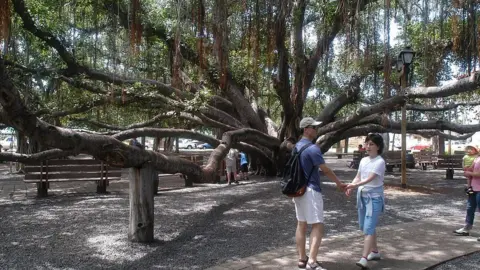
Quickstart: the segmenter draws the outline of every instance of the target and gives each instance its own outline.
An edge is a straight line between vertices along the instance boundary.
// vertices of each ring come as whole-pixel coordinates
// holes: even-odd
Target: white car
[[[452,150],[452,154],[455,151],[464,151],[466,147],[467,145],[468,147],[469,143],[465,143],[464,141],[452,141],[451,144]],[[445,151],[449,152],[448,151],[449,147],[449,143],[447,140],[445,143]]]
[[[2,150],[7,151],[16,148],[17,145],[16,140],[13,136],[10,136],[0,141],[1,146]]]
[[[178,145],[179,149],[191,149],[196,148],[196,144],[193,140],[185,139],[179,139],[179,143]]]

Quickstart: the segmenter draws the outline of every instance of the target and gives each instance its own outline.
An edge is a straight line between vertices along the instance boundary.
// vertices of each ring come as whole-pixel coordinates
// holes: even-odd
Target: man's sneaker
[[[366,258],[362,257],[356,264],[358,266],[362,268],[362,269],[367,268],[367,264],[368,262]]]
[[[326,269],[322,267],[318,261],[317,261],[313,263],[307,263],[306,268],[308,270],[326,270]]]
[[[376,252],[375,254],[375,252],[371,252],[367,257],[367,259],[368,261],[373,260],[380,260],[381,258],[380,253]]]
[[[454,230],[453,232],[458,235],[463,236],[469,236],[469,229],[465,228],[467,227],[463,227],[457,230]]]

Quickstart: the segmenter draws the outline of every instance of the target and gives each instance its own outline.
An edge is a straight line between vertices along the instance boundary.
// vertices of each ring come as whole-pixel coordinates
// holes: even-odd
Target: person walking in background
[[[473,170],[473,165],[474,161],[478,155],[478,148],[472,145],[468,145],[465,149],[466,153],[462,160],[462,166],[464,170],[464,172]],[[468,195],[472,195],[473,191],[471,185],[472,177],[470,176],[466,176],[467,180],[467,185],[465,189],[466,194]]]
[[[364,247],[361,259],[355,264],[363,269],[367,267],[368,260],[377,260],[381,258],[377,245],[377,241],[376,228],[380,214],[384,211],[384,184],[385,162],[381,155],[384,148],[384,144],[383,137],[378,134],[369,134],[366,139],[366,151],[368,155],[360,161],[359,168],[356,176],[351,183],[347,187],[346,195],[350,196],[353,189],[358,188],[357,193],[357,203],[359,227],[363,232],[365,236],[364,243]]]
[[[225,158],[227,177],[227,182],[229,186],[233,180],[237,185],[239,183],[236,179],[237,165],[237,161],[238,151],[232,148],[231,148],[227,154],[226,158]]]
[[[312,117],[307,117],[300,120],[300,125],[303,135],[301,139],[296,143],[294,151],[300,151],[304,146],[305,148],[298,158],[301,167],[303,171],[303,175],[307,181],[307,188],[303,196],[293,198],[296,214],[297,222],[296,235],[295,235],[298,254],[299,254],[298,267],[302,268],[320,270],[324,269],[317,260],[318,251],[323,235],[324,226],[323,203],[322,190],[320,184],[320,179],[319,168],[322,170],[323,174],[336,183],[338,188],[343,191],[346,185],[341,182],[335,174],[325,163],[320,149],[318,145],[311,143],[317,138],[317,129],[321,122],[315,121]],[[306,256],[306,240],[307,224],[311,224],[312,228],[310,236],[310,244],[309,257]]]
[[[472,192],[468,195],[467,202],[467,207],[465,223],[464,227],[454,231],[455,234],[463,236],[468,236],[471,229],[472,229],[475,216],[475,211],[480,205],[480,157],[477,156],[473,161],[472,170],[468,170],[464,172],[465,177],[470,177],[471,190]],[[480,241],[480,238],[476,239]]]
[[[240,152],[240,164],[241,170],[242,180],[249,180],[248,173],[248,163],[247,156],[244,152]]]

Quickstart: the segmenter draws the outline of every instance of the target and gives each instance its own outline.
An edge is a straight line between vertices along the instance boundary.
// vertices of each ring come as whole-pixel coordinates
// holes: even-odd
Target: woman
[[[454,231],[455,234],[463,236],[467,236],[470,234],[470,230],[472,229],[475,217],[475,212],[480,206],[480,156],[477,156],[474,160],[472,166],[471,164],[471,169],[465,171],[464,173],[465,177],[470,178],[470,193],[467,189],[468,196],[467,200],[467,204],[465,224],[462,228]],[[471,146],[473,149],[479,149],[475,147]],[[480,237],[476,240],[480,241]]]
[[[360,161],[359,168],[356,176],[351,183],[347,187],[346,195],[350,196],[353,189],[358,187],[357,196],[357,201],[358,215],[360,228],[365,235],[364,246],[362,257],[355,265],[366,269],[368,260],[377,260],[381,258],[377,246],[377,237],[375,231],[380,214],[384,209],[384,182],[385,162],[381,155],[384,148],[384,142],[382,137],[378,134],[369,134],[365,140],[367,156]]]

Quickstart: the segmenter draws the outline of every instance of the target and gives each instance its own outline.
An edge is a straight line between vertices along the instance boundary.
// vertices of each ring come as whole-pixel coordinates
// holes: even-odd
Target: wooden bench
[[[353,158],[353,154],[351,153],[346,153],[336,152],[337,157],[338,159],[342,159],[343,157],[347,157],[352,156]]]
[[[454,171],[455,169],[459,169],[463,171],[462,162],[464,154],[455,154],[453,155],[438,155],[438,159],[437,168],[442,169],[446,169],[446,179],[453,179]]]
[[[25,164],[25,172],[24,183],[37,183],[37,195],[40,197],[44,197],[48,196],[48,191],[51,182],[89,181],[97,181],[97,193],[105,193],[110,180],[121,180],[121,168],[112,167],[101,161],[93,159],[56,159],[54,160],[48,160],[37,163],[31,163]]]
[[[386,166],[386,171],[389,172],[393,172],[393,167],[398,167],[401,171],[402,156],[401,158],[402,152],[400,151],[387,151],[382,155],[385,160]],[[413,155],[408,152],[406,154],[406,167],[409,168],[415,168],[415,160]]]
[[[385,158],[386,170],[388,172],[393,172],[393,168],[396,167],[401,167],[401,151],[388,151],[383,154],[384,160]]]
[[[361,151],[355,150],[357,151],[354,151],[352,160],[349,167],[354,169],[358,169],[359,168],[359,164],[362,158],[365,157],[366,153],[365,151]]]
[[[434,169],[438,168],[437,167],[438,161],[438,157],[434,152],[430,151],[426,151],[422,150],[422,151],[414,153],[415,162],[421,166],[422,170],[427,170],[428,165],[429,166],[433,166]]]

